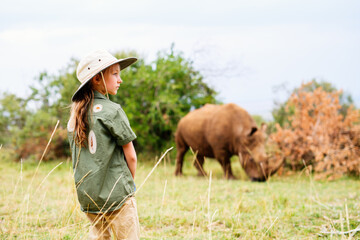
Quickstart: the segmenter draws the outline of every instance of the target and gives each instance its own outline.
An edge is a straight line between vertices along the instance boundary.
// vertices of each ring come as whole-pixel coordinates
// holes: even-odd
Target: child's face
[[[104,76],[106,87],[108,91],[109,94],[114,95],[116,94],[121,83],[123,82],[121,78],[120,77],[120,66],[119,64],[115,64],[111,66],[105,71]]]

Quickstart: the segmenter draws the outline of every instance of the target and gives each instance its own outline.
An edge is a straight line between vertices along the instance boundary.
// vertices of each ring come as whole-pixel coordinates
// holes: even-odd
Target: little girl
[[[72,153],[72,158],[75,182],[78,199],[82,209],[92,223],[89,239],[111,239],[110,227],[116,239],[139,239],[139,223],[135,198],[135,185],[134,181],[137,161],[136,153],[132,142],[136,137],[130,126],[127,116],[119,104],[114,103],[108,99],[108,94],[115,95],[122,82],[120,71],[137,61],[136,58],[117,59],[105,50],[99,50],[89,54],[81,60],[77,68],[77,77],[81,84],[72,97],[71,115],[68,124],[68,136]]]

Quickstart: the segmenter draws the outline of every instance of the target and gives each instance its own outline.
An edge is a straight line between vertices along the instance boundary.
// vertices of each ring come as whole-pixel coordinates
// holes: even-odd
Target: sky
[[[360,1],[342,0],[256,0],[248,1],[238,0],[208,1],[198,0],[167,1],[163,0],[102,1],[64,0],[45,1],[41,0],[1,0],[0,19],[0,94],[7,91],[22,96],[30,94],[29,86],[33,85],[40,72],[45,71],[55,75],[65,68],[72,58],[79,59],[91,51],[98,49],[106,49],[111,52],[126,50],[136,50],[146,62],[151,62],[159,51],[168,51],[174,42],[176,51],[181,51],[203,75],[206,82],[218,91],[220,100],[225,103],[234,102],[252,114],[260,115],[270,120],[275,101],[285,101],[289,96],[289,91],[313,79],[329,82],[353,97],[356,106],[360,108]]]

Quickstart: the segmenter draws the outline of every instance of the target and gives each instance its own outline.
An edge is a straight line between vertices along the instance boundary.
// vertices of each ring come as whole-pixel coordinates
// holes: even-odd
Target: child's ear
[[[98,74],[94,76],[93,79],[93,83],[97,85],[100,84],[100,78],[99,74]]]

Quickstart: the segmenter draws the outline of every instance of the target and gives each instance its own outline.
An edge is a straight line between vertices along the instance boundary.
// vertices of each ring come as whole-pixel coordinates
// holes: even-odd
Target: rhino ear
[[[249,136],[251,136],[258,130],[257,127],[252,127],[251,129],[251,133],[250,131]]]

